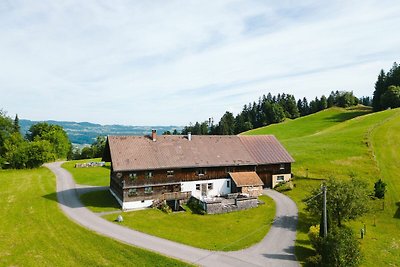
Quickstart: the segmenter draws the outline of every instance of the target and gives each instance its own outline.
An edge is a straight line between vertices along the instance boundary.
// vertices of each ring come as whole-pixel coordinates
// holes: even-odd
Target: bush
[[[313,247],[316,248],[317,248],[320,242],[321,241],[319,236],[320,232],[320,225],[314,225],[316,226],[311,226],[309,229],[308,236]]]
[[[321,266],[322,260],[322,256],[318,254],[316,254],[316,255],[308,257],[306,260],[306,266],[311,266],[315,267],[317,266]]]
[[[276,191],[281,192],[292,190],[294,187],[294,183],[291,181],[285,182],[287,181],[283,182],[282,182],[276,185],[274,188]]]
[[[202,205],[199,200],[193,197],[191,197],[186,205],[191,209],[192,213],[203,215],[205,214],[205,210],[204,210]]]
[[[346,227],[333,227],[326,238],[322,238],[317,235],[317,231],[319,232],[318,226],[313,226],[310,228],[309,237],[311,242],[317,253],[316,256],[308,258],[310,264],[325,266],[339,267],[344,266],[348,267],[357,266],[360,264],[362,257],[359,244],[351,229]]]
[[[386,183],[385,183],[380,179],[376,182],[375,183],[374,187],[375,197],[376,197],[380,199],[384,198],[386,190]]]
[[[167,213],[167,214],[172,213],[172,209],[165,203],[163,203],[163,204],[159,206],[159,209],[164,212]]]

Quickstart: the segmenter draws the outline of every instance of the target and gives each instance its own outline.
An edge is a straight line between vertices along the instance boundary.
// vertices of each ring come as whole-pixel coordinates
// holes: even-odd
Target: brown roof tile
[[[232,178],[235,183],[237,187],[250,186],[259,186],[264,185],[264,184],[256,172],[231,172],[233,173],[229,173],[230,177]]]
[[[255,165],[265,163],[269,164],[273,163],[292,162],[293,160],[286,151],[275,138],[265,138],[262,136],[258,136],[250,138],[242,136],[223,136],[201,135],[193,135],[190,142],[186,136],[162,135],[157,137],[157,141],[153,141],[147,136],[108,136],[108,146],[106,150],[109,155],[105,155],[104,159],[111,159],[114,171],[157,169],[223,166],[248,165]],[[268,151],[261,151],[266,148]],[[278,155],[268,155],[274,153]]]
[[[294,162],[294,160],[286,150],[276,138],[272,135],[264,135],[248,136],[240,135],[238,136],[247,150],[252,156],[255,161],[259,164],[263,164],[268,163],[266,164],[283,163]]]

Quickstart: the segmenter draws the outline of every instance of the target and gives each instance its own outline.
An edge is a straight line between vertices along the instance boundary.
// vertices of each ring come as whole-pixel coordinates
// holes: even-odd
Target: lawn
[[[117,211],[122,209],[116,200],[111,194],[109,190],[108,189],[106,190],[102,190],[91,192],[86,193],[81,195],[80,198],[81,202],[88,208],[92,211],[95,212],[102,212]]]
[[[167,239],[192,246],[212,250],[220,250],[227,251],[243,249],[261,241],[271,227],[275,214],[275,203],[268,196],[259,197],[266,203],[256,208],[224,214],[210,215],[201,215],[193,214],[189,211],[176,213],[167,214],[157,209],[149,209],[125,213],[121,213],[124,219],[122,224],[136,230]],[[103,217],[113,222],[118,214],[111,214]]]
[[[385,202],[385,210],[382,211],[382,201],[374,200],[370,201],[371,213],[356,221],[350,223],[357,235],[364,223],[367,224],[367,234],[365,239],[361,241],[365,259],[362,266],[376,266],[376,259],[380,259],[387,265],[395,266],[400,265],[400,243],[399,194],[398,176],[400,165],[400,140],[400,109],[396,109],[360,116],[330,125],[323,121],[320,128],[316,131],[317,126],[316,118],[325,117],[318,113],[302,118],[300,123],[294,123],[298,120],[286,123],[286,128],[282,128],[284,124],[266,127],[263,133],[274,134],[275,130],[278,136],[287,130],[286,136],[281,141],[296,160],[293,166],[296,188],[287,193],[299,206],[299,224],[296,245],[296,253],[299,260],[304,263],[305,258],[313,253],[306,233],[312,221],[304,210],[305,205],[302,201],[309,193],[312,187],[319,186],[321,179],[331,176],[341,179],[348,179],[352,175],[367,181],[372,192],[374,182],[381,176],[388,185],[388,190]],[[377,163],[374,159],[373,152],[375,151]],[[376,227],[372,225],[375,217]],[[308,126],[308,121],[314,122]]]
[[[46,167],[32,170],[17,170],[0,171],[0,216],[1,225],[0,230],[0,266],[133,266],[184,266],[184,263],[150,252],[123,244],[108,238],[98,235],[79,226],[69,220],[60,210],[56,200],[54,176]]]
[[[106,166],[102,167],[77,168],[75,168],[75,163],[82,163],[96,161],[100,161],[100,157],[96,159],[77,160],[65,162],[62,167],[69,171],[73,176],[77,184],[87,185],[100,186],[109,186],[110,178],[109,179],[110,171],[110,163],[106,163]]]

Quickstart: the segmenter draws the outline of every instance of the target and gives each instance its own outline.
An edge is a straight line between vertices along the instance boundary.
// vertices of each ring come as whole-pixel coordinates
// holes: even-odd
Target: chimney
[[[191,132],[188,132],[187,137],[190,142],[192,138]]]
[[[151,134],[152,141],[154,141],[155,143],[157,135],[157,134],[155,129],[152,130],[152,136]]]

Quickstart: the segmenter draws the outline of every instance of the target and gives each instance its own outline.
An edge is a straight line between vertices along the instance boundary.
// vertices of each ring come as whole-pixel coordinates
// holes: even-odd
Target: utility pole
[[[327,217],[326,200],[326,186],[324,185],[322,186],[323,198],[323,235],[325,239],[327,236]]]

